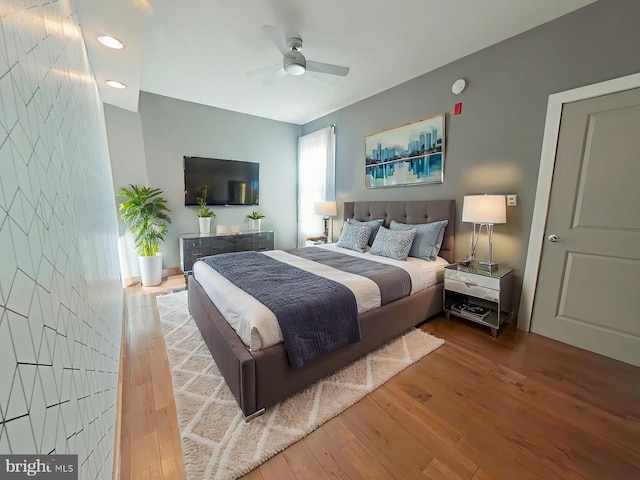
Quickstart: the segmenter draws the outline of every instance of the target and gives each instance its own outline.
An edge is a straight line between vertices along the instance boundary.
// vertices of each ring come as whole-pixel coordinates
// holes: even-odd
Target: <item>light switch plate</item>
[[[516,194],[506,195],[506,202],[507,206],[517,206],[517,196]]]

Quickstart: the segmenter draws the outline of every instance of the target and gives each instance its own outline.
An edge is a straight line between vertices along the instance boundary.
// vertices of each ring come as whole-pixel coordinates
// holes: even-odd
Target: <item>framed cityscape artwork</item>
[[[395,186],[436,184],[443,182],[445,151],[445,114],[440,114],[365,136],[365,187],[372,188]]]

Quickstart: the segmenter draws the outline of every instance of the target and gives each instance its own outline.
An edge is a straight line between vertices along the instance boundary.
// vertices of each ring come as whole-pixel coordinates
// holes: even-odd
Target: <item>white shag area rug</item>
[[[248,422],[244,422],[242,413],[213,360],[187,307],[187,291],[183,291],[156,297],[171,370],[187,479],[232,479],[242,476],[337,415],[410,365],[442,345],[444,341],[419,330],[414,329],[335,373],[318,381],[304,390],[266,410],[265,414]]]

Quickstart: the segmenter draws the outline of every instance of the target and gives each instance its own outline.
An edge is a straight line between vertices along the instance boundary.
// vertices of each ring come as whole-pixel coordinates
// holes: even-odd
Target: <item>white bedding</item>
[[[278,322],[274,314],[260,302],[230,282],[204,262],[195,262],[193,268],[193,274],[222,314],[248,348],[254,352],[282,342],[282,333]],[[355,295],[359,314],[380,306],[380,293],[376,284],[367,278],[330,267],[278,250],[262,252],[274,258],[302,269],[338,282],[349,288]],[[329,244],[321,247],[358,257],[403,268],[411,277],[412,287],[412,294],[429,287],[437,282],[438,275],[449,262],[439,257],[434,261],[430,262],[408,256],[407,261],[399,261],[366,253],[360,253]]]

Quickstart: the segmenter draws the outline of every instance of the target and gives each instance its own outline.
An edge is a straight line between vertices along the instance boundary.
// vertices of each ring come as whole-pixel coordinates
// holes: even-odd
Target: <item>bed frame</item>
[[[265,408],[293,394],[391,340],[430,317],[442,311],[442,281],[425,290],[360,315],[362,341],[344,346],[295,370],[290,368],[283,342],[256,352],[250,352],[220,313],[193,275],[188,276],[189,310],[195,320],[218,367],[244,414],[247,420],[263,413]],[[416,224],[444,220],[449,220],[439,255],[452,263],[455,222],[455,200],[435,200],[431,201],[383,202],[348,202],[344,204],[344,219],[353,218],[363,221],[384,218],[387,228],[392,220],[403,223]]]

